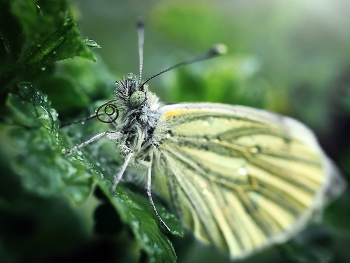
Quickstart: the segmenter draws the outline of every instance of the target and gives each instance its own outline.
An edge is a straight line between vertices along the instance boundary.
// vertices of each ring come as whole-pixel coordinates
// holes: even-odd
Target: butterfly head
[[[149,94],[148,89],[148,85],[144,84],[142,85],[136,77],[135,75],[129,73],[128,77],[124,78],[121,80],[116,82],[116,86],[115,95],[119,106],[123,109],[128,111],[132,110],[136,110],[140,109],[144,107],[148,107],[148,100]]]
[[[138,90],[134,92],[133,92],[130,97],[129,102],[131,107],[136,108],[137,108],[143,104],[146,100],[147,99],[146,94],[144,91]]]

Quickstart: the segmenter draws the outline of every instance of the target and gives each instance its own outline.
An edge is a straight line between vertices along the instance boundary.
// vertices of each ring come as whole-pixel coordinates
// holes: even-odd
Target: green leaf
[[[93,55],[80,36],[79,32],[73,20],[69,7],[69,2],[65,0],[47,1],[40,1],[16,0],[11,2],[11,12],[17,19],[23,30],[24,38],[23,48],[20,56],[19,61],[29,64],[37,63],[44,64],[49,64],[56,61],[77,56],[95,61]]]
[[[174,249],[167,235],[163,232],[146,196],[146,192],[140,193],[138,189],[131,185],[119,184],[115,195],[110,194],[112,172],[118,169],[115,164],[107,170],[101,171],[98,167],[98,159],[94,159],[92,155],[87,158],[79,151],[69,156],[62,156],[62,152],[73,147],[62,135],[58,128],[57,115],[46,95],[36,89],[29,83],[19,83],[18,88],[18,94],[10,94],[6,103],[10,111],[9,115],[16,126],[0,126],[1,137],[4,141],[3,148],[6,152],[11,153],[5,162],[8,168],[20,179],[20,183],[25,191],[43,197],[57,196],[62,194],[74,203],[79,204],[85,201],[90,194],[94,183],[98,184],[124,224],[128,225],[134,234],[136,240],[148,256],[151,262],[176,262],[176,257]],[[183,231],[181,225],[177,218],[157,201],[156,206],[160,215],[172,231],[172,235],[183,236]],[[69,131],[76,135],[87,130],[86,125],[80,133],[78,124]],[[101,160],[105,157],[103,151],[99,153]],[[88,132],[94,133],[94,128]],[[108,222],[112,225],[117,222]]]
[[[97,43],[89,41],[87,46],[85,41],[80,35],[72,16],[69,6],[69,0],[36,1],[32,0],[16,0],[8,1],[2,0],[0,3],[0,35],[5,47],[6,57],[0,66],[3,72],[0,78],[0,82],[1,86],[5,86],[15,79],[23,80],[23,76],[32,75],[55,62],[69,58],[78,57],[94,61],[96,60],[91,51],[91,46],[98,47]]]
[[[32,105],[25,102],[19,99],[19,97],[13,94],[9,94],[6,103],[12,112],[11,121],[15,121],[18,124],[25,126],[34,127],[38,127],[39,125],[39,121],[34,115],[35,109]],[[10,116],[6,116],[7,119]]]
[[[171,93],[171,98],[176,102],[201,102],[205,101],[244,105],[260,108],[265,108],[269,101],[267,96],[269,87],[257,76],[260,68],[259,60],[252,56],[232,56],[226,55],[211,60],[210,62],[205,62],[192,65],[188,67],[181,68],[168,73],[168,75],[164,80]],[[259,89],[248,89],[250,85],[259,86]]]
[[[176,255],[173,247],[169,239],[163,232],[155,216],[148,200],[145,196],[138,193],[126,187],[122,184],[119,184],[116,191],[116,193],[112,198],[110,191],[111,184],[105,185],[105,182],[99,181],[99,185],[104,193],[110,200],[112,204],[117,210],[123,222],[129,226],[134,234],[136,239],[147,254],[151,262],[176,262]],[[159,210],[160,215],[172,230],[172,234],[183,236],[183,231],[179,222],[175,216],[164,210],[166,209],[158,204],[156,205]]]
[[[74,158],[68,159],[62,155],[62,149],[67,148],[67,143],[65,139],[58,128],[57,117],[57,112],[49,105],[51,104],[46,95],[37,90],[29,83],[22,83],[18,85],[19,90],[18,95],[10,94],[7,99],[6,103],[10,111],[8,116],[10,116],[16,126],[2,126],[1,133],[4,140],[3,147],[9,151],[13,152],[13,155],[7,162],[12,171],[20,177],[22,185],[27,191],[43,196],[49,196],[63,193],[75,203],[80,203],[86,200],[91,191],[92,183],[92,176],[90,171],[84,164],[81,158]]]
[[[110,74],[109,71],[100,59],[95,64],[84,60],[67,60],[57,64],[54,72],[50,74],[49,73],[42,77],[37,82],[37,88],[46,93],[51,99],[53,107],[61,113],[68,113],[75,112],[82,109],[85,110],[92,105],[93,101],[100,99],[105,99],[111,96],[116,77]],[[64,98],[62,98],[61,94],[64,94]]]

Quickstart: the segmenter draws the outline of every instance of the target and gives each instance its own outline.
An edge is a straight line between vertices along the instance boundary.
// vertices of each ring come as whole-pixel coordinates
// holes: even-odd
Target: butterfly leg
[[[150,165],[150,167],[148,169],[147,189],[147,193],[149,200],[149,201],[154,212],[162,227],[163,227],[169,232],[171,232],[170,228],[169,228],[161,218],[158,213],[153,200],[151,192],[151,173],[152,165]]]
[[[116,176],[114,178],[113,185],[111,189],[112,193],[114,193],[117,186],[122,177],[122,175],[123,175],[126,168],[133,154],[133,152],[130,152],[127,156],[120,170]]]
[[[106,135],[110,138],[116,139],[114,138],[119,135],[119,132],[116,132],[106,131],[101,133],[100,133],[94,136],[88,140],[84,142],[77,146],[76,146],[70,150],[63,153],[63,155],[69,155],[77,151],[81,148],[104,136],[105,135]]]

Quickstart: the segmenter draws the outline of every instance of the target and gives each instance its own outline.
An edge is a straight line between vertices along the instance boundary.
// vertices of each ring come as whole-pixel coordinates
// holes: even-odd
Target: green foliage
[[[16,260],[28,260],[43,257],[49,258],[56,254],[67,253],[101,235],[116,238],[119,231],[108,231],[108,227],[113,228],[114,224],[129,228],[133,235],[138,244],[134,260],[140,250],[144,251],[151,262],[176,262],[176,257],[174,249],[169,239],[159,226],[144,192],[131,191],[127,186],[120,185],[115,193],[111,193],[111,179],[118,169],[118,162],[113,160],[112,168],[105,171],[99,167],[95,159],[87,157],[80,151],[68,157],[61,154],[74,146],[59,127],[58,114],[54,106],[62,112],[70,114],[78,109],[87,109],[93,99],[106,98],[111,90],[107,87],[114,79],[100,62],[96,67],[81,60],[70,60],[55,66],[51,63],[64,59],[78,57],[95,61],[90,49],[100,47],[94,40],[82,39],[70,12],[68,0],[44,1],[15,0],[17,1],[1,1],[1,35],[6,48],[2,55],[6,58],[1,60],[1,86],[4,103],[1,108],[0,136],[2,144],[0,164],[3,172],[0,178],[0,257],[9,261]],[[160,213],[172,230],[174,235],[183,236],[183,231],[177,218],[163,206],[157,204]],[[101,219],[106,220],[100,207],[109,203],[115,212],[106,216],[112,219],[108,222],[107,231],[99,231]],[[85,133],[80,125],[67,130],[73,137],[84,132],[84,137],[89,135],[89,127]],[[91,195],[96,188],[103,192],[104,200],[101,205],[92,205],[98,200]],[[97,207],[95,218],[95,237],[89,222],[93,220],[91,211]],[[110,261],[120,260],[119,255],[114,253]],[[88,206],[83,213],[79,212],[84,206]],[[4,27],[10,23],[13,27]],[[115,245],[112,250],[119,249]]]
[[[95,61],[91,52],[80,37],[79,32],[73,20],[69,7],[68,1],[32,1],[24,0],[8,1],[2,0],[0,8],[1,12],[0,17],[2,18],[0,32],[3,39],[7,57],[9,63],[5,66],[9,69],[3,73],[2,81],[10,79],[21,74],[25,70],[36,70],[41,67],[52,64],[53,62],[77,56]]]

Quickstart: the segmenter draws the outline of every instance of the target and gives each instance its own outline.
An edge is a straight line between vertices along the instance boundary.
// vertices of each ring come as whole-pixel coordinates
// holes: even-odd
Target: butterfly
[[[143,167],[147,172],[147,195],[156,216],[164,229],[170,230],[159,215],[153,201],[152,192],[156,193],[173,205],[184,225],[201,242],[215,247],[227,253],[232,259],[244,257],[272,244],[284,242],[301,230],[314,218],[329,200],[339,195],[346,186],[338,170],[322,150],[311,130],[301,123],[293,119],[266,111],[242,106],[236,106],[214,103],[183,103],[166,105],[159,102],[158,97],[148,90],[148,81],[174,68],[216,56],[224,51],[223,46],[216,46],[203,55],[181,63],[162,71],[143,81],[142,77],[144,26],[143,22],[138,22],[140,68],[139,77],[132,74],[115,83],[115,98],[100,106],[94,115],[71,124],[94,118],[111,125],[114,131],[104,131],[63,154],[67,155],[104,136],[116,142],[118,152],[124,157],[124,162],[114,180],[112,190],[114,192],[128,166]]]

